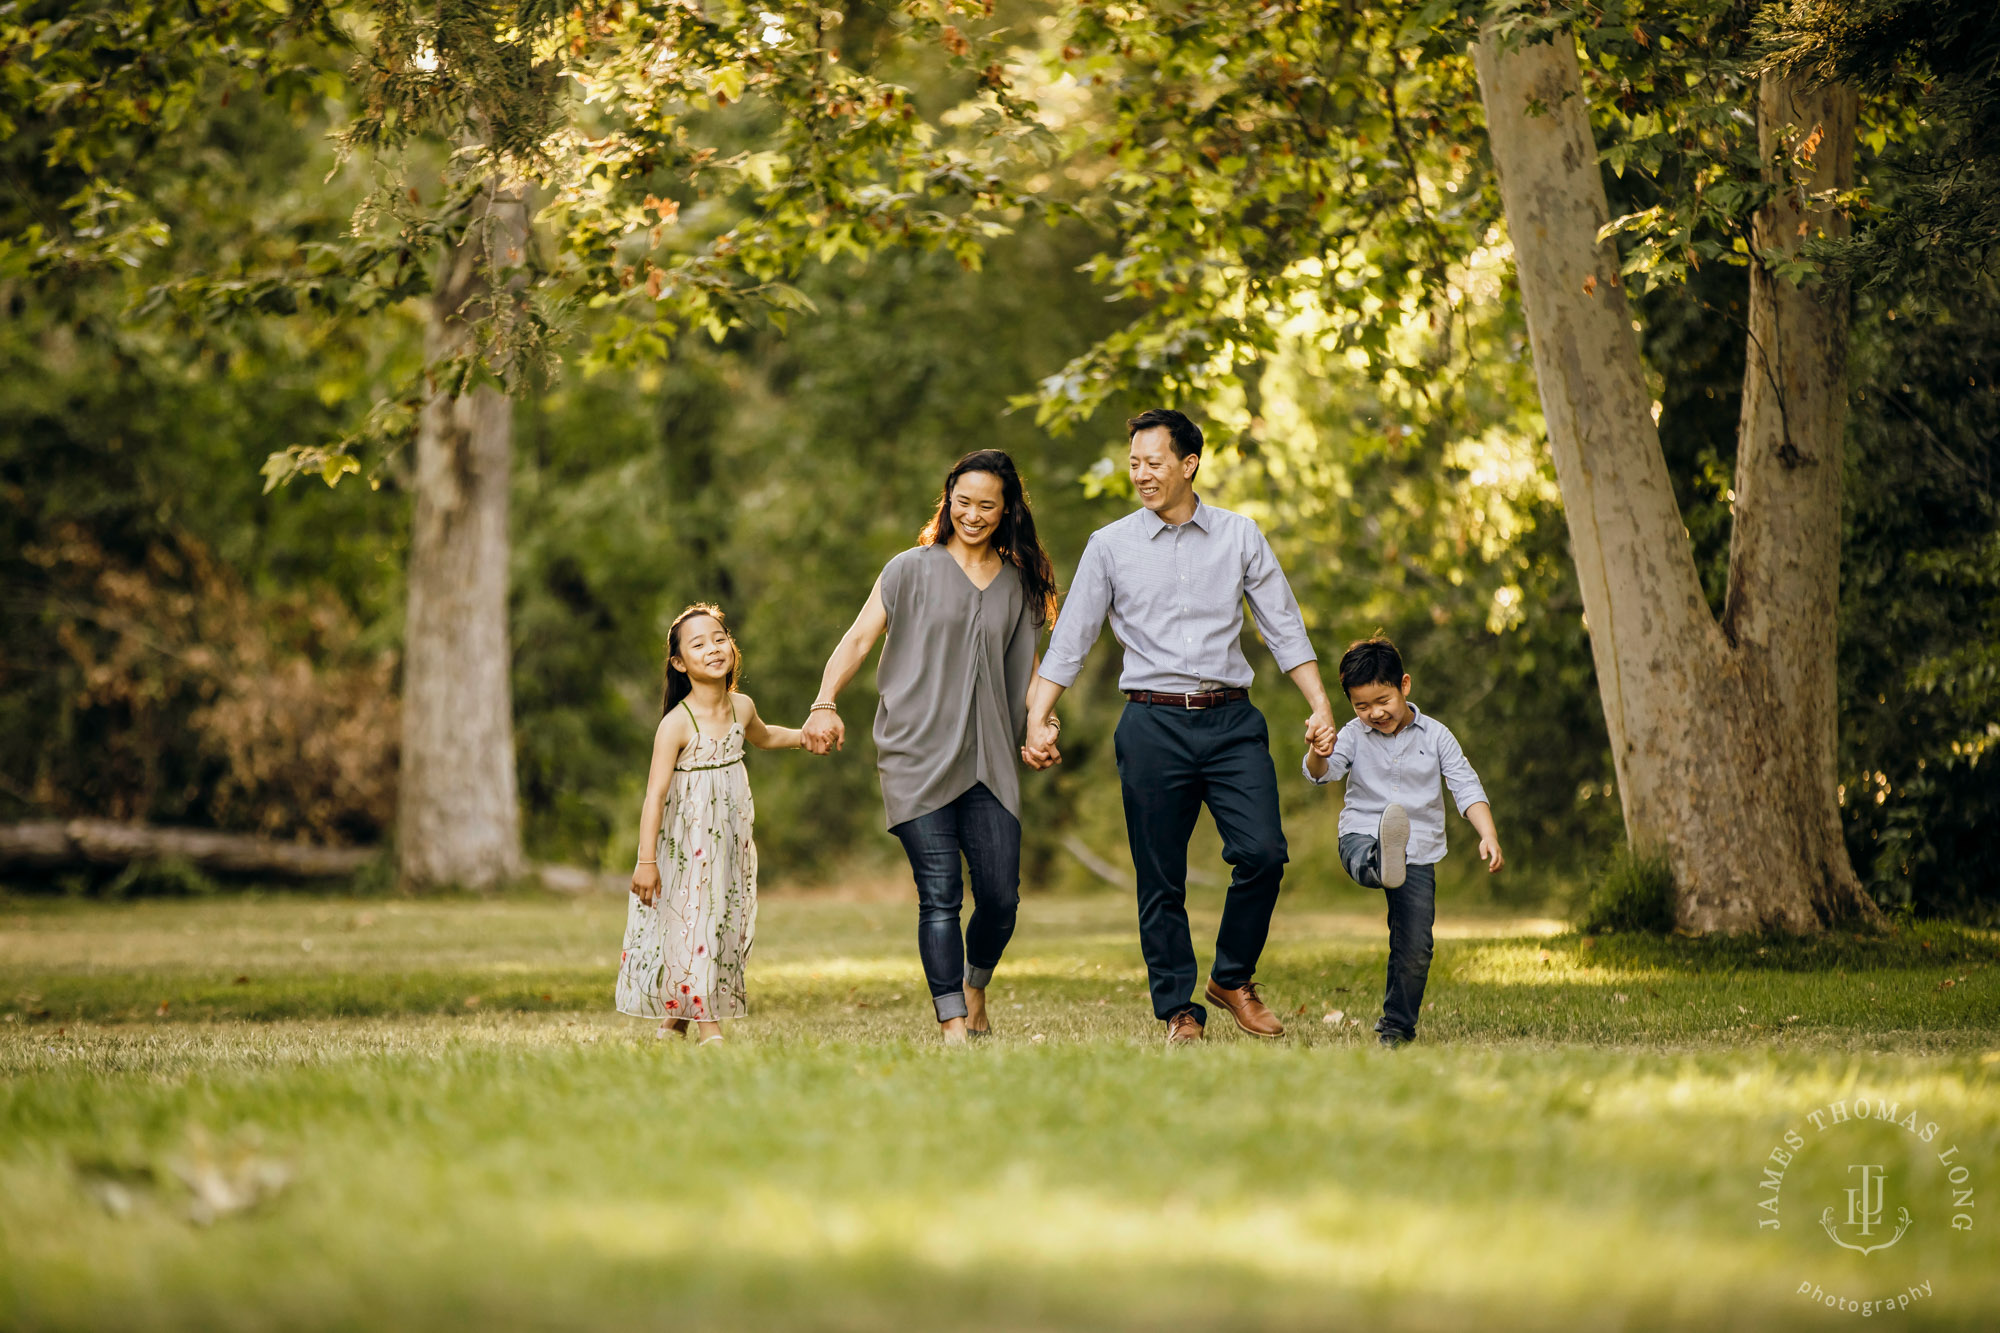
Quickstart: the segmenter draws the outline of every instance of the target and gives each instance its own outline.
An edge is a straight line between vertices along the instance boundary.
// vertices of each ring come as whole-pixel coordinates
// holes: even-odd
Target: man
[[[1252,520],[1202,503],[1193,488],[1203,449],[1200,429],[1178,410],[1152,409],[1128,421],[1130,475],[1143,509],[1092,534],[1028,698],[1025,761],[1039,769],[1060,761],[1052,708],[1075,679],[1107,616],[1125,653],[1120,683],[1129,700],[1116,731],[1116,753],[1137,883],[1140,934],[1156,1016],[1166,1022],[1170,1045],[1200,1040],[1208,1011],[1192,998],[1197,971],[1185,907],[1186,849],[1202,803],[1211,810],[1233,869],[1205,998],[1227,1010],[1241,1029],[1259,1037],[1279,1037],[1285,1029],[1259,996],[1254,976],[1288,858],[1265,719],[1247,696],[1253,674],[1239,644],[1245,597],[1265,643],[1310,704],[1307,740],[1331,745],[1337,730],[1296,600],[1270,546]]]

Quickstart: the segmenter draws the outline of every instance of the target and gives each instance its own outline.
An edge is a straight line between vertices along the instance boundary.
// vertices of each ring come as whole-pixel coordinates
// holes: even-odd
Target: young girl
[[[699,1026],[702,1045],[722,1041],[720,1022],[747,1014],[744,967],[752,946],[756,912],[757,855],[752,838],[754,806],[743,762],[745,740],[763,750],[801,748],[800,731],[766,726],[749,696],[735,692],[741,657],[718,608],[698,603],[682,611],[669,630],[662,720],[656,732],[616,994],[620,1013],[662,1020],[656,1036],[688,1031],[690,1020]]]

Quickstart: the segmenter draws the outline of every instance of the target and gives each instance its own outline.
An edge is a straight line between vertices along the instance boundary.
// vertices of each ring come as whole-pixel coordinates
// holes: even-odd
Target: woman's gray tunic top
[[[885,565],[880,582],[888,627],[877,675],[880,700],[874,725],[880,779],[889,828],[944,807],[981,782],[1018,820],[1019,816],[1018,752],[1024,735],[1026,694],[1034,667],[1039,628],[1016,566],[1005,562],[987,589],[979,590],[943,545],[906,550]]]

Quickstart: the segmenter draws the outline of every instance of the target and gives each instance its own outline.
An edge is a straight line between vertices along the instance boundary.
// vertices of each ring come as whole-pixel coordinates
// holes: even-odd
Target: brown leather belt
[[[1229,688],[1220,690],[1191,694],[1174,694],[1145,691],[1125,691],[1126,697],[1132,702],[1193,710],[1206,709],[1249,698],[1249,691],[1245,688]]]

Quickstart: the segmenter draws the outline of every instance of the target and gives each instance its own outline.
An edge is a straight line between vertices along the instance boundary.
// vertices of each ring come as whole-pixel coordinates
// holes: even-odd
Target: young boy
[[[1439,781],[1447,785],[1459,809],[1479,833],[1479,854],[1496,873],[1504,861],[1484,789],[1451,731],[1407,701],[1411,683],[1397,648],[1383,637],[1354,642],[1340,661],[1340,682],[1356,714],[1327,750],[1309,749],[1304,762],[1305,777],[1319,785],[1345,777],[1345,801],[1339,824],[1339,854],[1348,873],[1358,884],[1386,889],[1390,946],[1382,1017],[1376,1026],[1379,1044],[1391,1050],[1413,1040],[1432,955],[1435,902],[1435,865],[1446,855],[1445,820]]]

